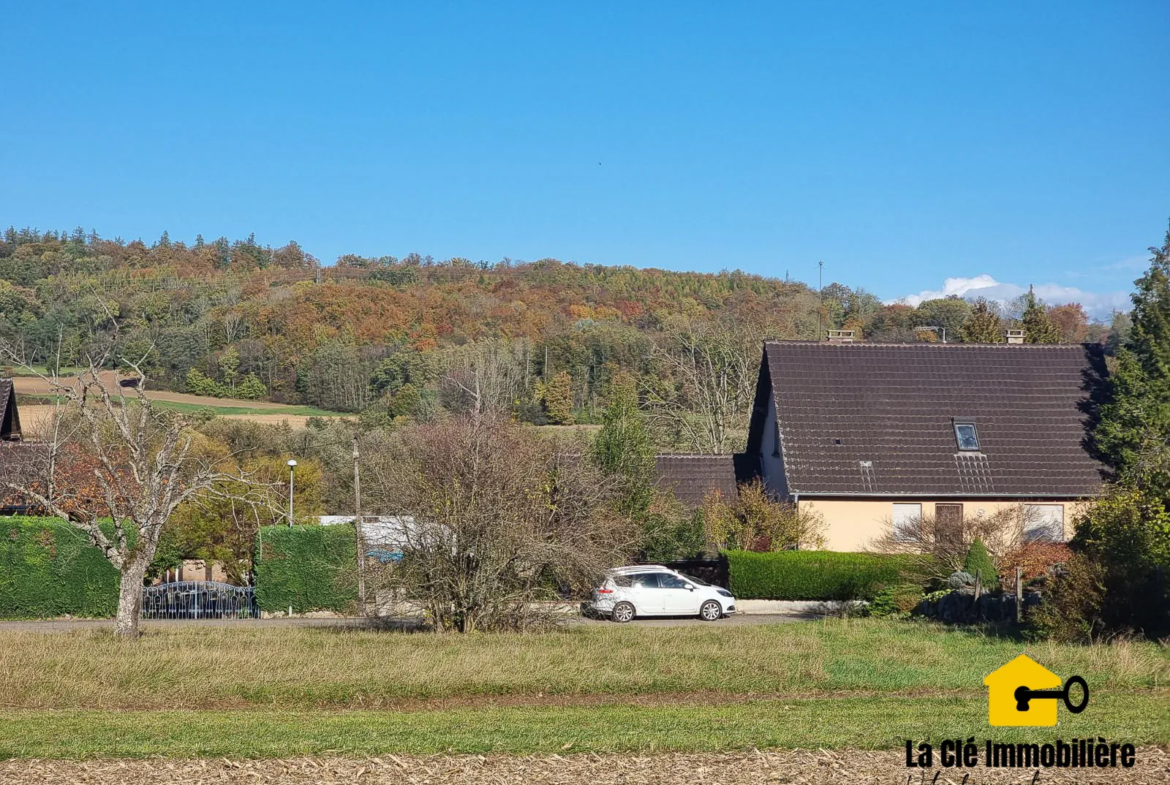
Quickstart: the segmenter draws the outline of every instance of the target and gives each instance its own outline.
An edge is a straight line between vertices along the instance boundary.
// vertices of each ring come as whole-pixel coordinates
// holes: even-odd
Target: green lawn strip
[[[254,407],[230,405],[219,405],[214,403],[200,404],[153,399],[152,403],[156,407],[189,414],[205,410],[211,410],[217,415],[273,415],[319,417],[354,416],[344,413],[325,410],[310,406]]]
[[[54,370],[44,365],[32,365],[27,368],[19,366],[6,366],[2,368],[6,377],[32,377],[43,376],[52,377]],[[77,366],[62,366],[56,369],[56,375],[62,377],[75,376],[88,369]]]
[[[579,752],[726,751],[771,748],[829,748],[898,749],[909,739],[938,743],[945,738],[1036,742],[1103,736],[1109,740],[1148,744],[1170,744],[1170,715],[1166,691],[1094,693],[1088,710],[1078,716],[1062,712],[1058,728],[993,728],[988,725],[986,698],[853,698],[750,701],[740,704],[678,706],[496,707],[407,712],[336,711],[189,711],[126,712],[17,710],[0,712],[0,758],[177,757],[281,758],[298,755],[351,754],[505,753],[518,754]]]

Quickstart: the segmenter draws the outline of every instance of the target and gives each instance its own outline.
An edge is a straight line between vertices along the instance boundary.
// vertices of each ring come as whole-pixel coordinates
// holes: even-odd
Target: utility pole
[[[364,565],[365,551],[362,523],[359,459],[359,436],[355,433],[353,440],[354,493],[355,501],[355,515],[354,519],[355,533],[355,540],[357,547],[357,572],[358,578],[359,612],[361,616],[366,616],[366,610],[365,563]]]

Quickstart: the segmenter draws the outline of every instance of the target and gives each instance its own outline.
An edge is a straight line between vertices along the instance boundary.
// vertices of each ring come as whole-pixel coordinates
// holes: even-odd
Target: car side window
[[[633,586],[636,587],[657,589],[660,588],[659,581],[659,574],[647,573],[645,574],[637,574],[632,577]]]
[[[676,589],[680,589],[684,588],[688,585],[686,581],[677,576],[666,574],[659,575],[659,577],[662,588]]]
[[[631,586],[631,581],[629,576],[621,575],[613,576],[612,580],[615,586],[620,587],[627,588]]]

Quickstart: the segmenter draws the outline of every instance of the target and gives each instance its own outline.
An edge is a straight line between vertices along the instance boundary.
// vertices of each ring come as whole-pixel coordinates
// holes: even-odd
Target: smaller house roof
[[[657,483],[659,487],[673,492],[684,505],[694,508],[700,506],[709,493],[717,490],[725,500],[734,500],[738,494],[738,484],[751,481],[755,475],[747,456],[743,454],[730,455],[686,454],[661,454],[656,456]]]

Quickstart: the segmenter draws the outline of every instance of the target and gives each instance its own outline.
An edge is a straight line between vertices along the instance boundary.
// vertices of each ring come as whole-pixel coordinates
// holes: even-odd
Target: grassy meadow
[[[217,405],[214,398],[209,398],[207,403],[192,403],[157,399],[153,403],[155,407],[187,414],[192,414],[210,410],[218,416],[276,416],[281,415],[301,417],[338,417],[355,415],[303,405],[273,406],[256,407],[237,405]]]
[[[151,629],[138,644],[126,645],[96,630],[49,634],[0,629],[0,757],[177,756],[250,756],[349,753],[628,751],[835,747],[892,748],[908,739],[987,734],[984,675],[1024,652],[1063,676],[1082,675],[1093,691],[1089,709],[1081,715],[1061,714],[1061,735],[1106,735],[1144,743],[1170,743],[1170,649],[1139,641],[1089,647],[1037,644],[917,623],[835,619],[800,624],[696,627],[580,626],[545,635],[433,635],[345,629],[169,626]],[[997,732],[997,738],[1048,738],[1051,730]]]

